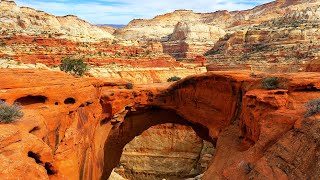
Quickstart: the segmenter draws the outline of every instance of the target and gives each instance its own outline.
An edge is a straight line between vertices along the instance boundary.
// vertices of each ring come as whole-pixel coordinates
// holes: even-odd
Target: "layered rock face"
[[[92,68],[89,73],[93,76],[98,78],[101,79],[111,79],[115,81],[118,81],[123,82],[128,81],[132,82],[136,84],[143,84],[162,83],[167,82],[168,79],[172,77],[177,76],[181,78],[185,78],[185,77],[206,72],[207,72],[205,68],[201,67],[195,68],[182,68],[176,67],[169,68],[165,67],[149,68],[126,68],[112,67],[107,69],[102,67],[103,68]]]
[[[1,14],[0,19],[0,32],[3,33],[11,32],[19,34],[34,35],[39,35],[44,33],[49,34],[53,34],[58,37],[72,40],[81,41],[95,41],[103,39],[112,39],[115,37],[109,33],[109,32],[98,27],[90,24],[82,20],[75,16],[70,15],[62,17],[50,15],[42,11],[38,11],[31,8],[25,7],[18,7],[14,1],[0,1],[0,10]]]
[[[0,18],[0,60],[13,60],[17,62],[16,66],[9,63],[0,63],[6,65],[6,68],[17,67],[23,63],[28,64],[34,64],[38,67],[39,63],[50,67],[54,67],[60,64],[62,59],[68,57],[82,59],[93,67],[89,76],[99,76],[121,78],[122,74],[127,79],[140,83],[164,82],[169,78],[166,74],[166,79],[162,78],[163,74],[167,72],[169,68],[176,67],[181,67],[183,65],[170,56],[163,53],[163,48],[162,44],[158,42],[148,41],[139,43],[136,41],[118,41],[109,34],[116,30],[108,27],[99,27],[88,23],[74,16],[58,17],[30,8],[19,7],[12,1],[1,1],[0,13],[2,12]],[[196,69],[189,69],[183,68],[169,73],[173,76],[177,75],[177,71],[182,74],[181,78],[199,71]],[[143,79],[139,82],[135,78],[139,76]],[[133,75],[135,70],[140,71]],[[99,68],[94,67],[99,66]]]
[[[162,44],[158,42],[144,42],[139,44],[136,40],[132,41],[118,41],[112,34],[116,30],[109,27],[101,27],[90,24],[76,17],[71,15],[63,17],[54,16],[31,8],[23,7],[19,7],[12,1],[1,1],[0,12],[1,12],[0,21],[0,59],[11,59],[23,63],[31,63],[33,64],[40,63],[51,66],[55,66],[60,64],[62,59],[66,57],[80,58],[93,65],[98,66],[107,66],[116,64],[119,66],[147,68],[145,67],[177,67],[182,66],[175,59],[168,55],[164,54]]]
[[[168,37],[168,41],[163,41],[163,48],[164,46],[163,52],[171,55],[178,58],[194,58],[196,55],[203,54],[211,48],[214,44],[221,36],[225,35],[225,31],[217,26],[208,25],[203,23],[195,22],[178,22],[174,29],[173,33]]]
[[[134,20],[129,23],[127,27],[119,30],[114,34],[118,37],[125,39],[137,39],[141,40],[154,39],[160,40],[164,46],[164,52],[178,58],[193,58],[198,55],[202,55],[214,45],[218,39],[223,37],[226,32],[231,33],[243,30],[253,25],[257,25],[270,20],[284,16],[288,13],[292,12],[299,13],[309,7],[313,7],[319,5],[319,1],[311,0],[309,1],[276,1],[256,7],[252,9],[244,11],[236,11],[232,12],[224,11],[219,11],[211,13],[197,13],[187,10],[178,10],[167,14],[161,15],[149,20]]]
[[[190,77],[171,85],[165,84],[157,84],[146,86],[137,86],[133,89],[125,89],[124,86],[92,79],[76,78],[61,73],[39,70],[23,70],[1,69],[0,98],[8,103],[18,102],[25,106],[23,110],[25,114],[23,118],[11,124],[1,124],[0,161],[0,175],[6,179],[14,179],[18,177],[22,179],[87,179],[107,179],[113,168],[118,165],[124,146],[153,125],[172,123],[190,126],[202,139],[212,141],[216,148],[214,157],[202,179],[246,179],[250,178],[267,179],[316,179],[320,176],[319,167],[319,115],[315,114],[309,117],[305,117],[306,109],[305,104],[311,100],[319,98],[319,73],[276,74],[279,82],[276,89],[270,90],[264,89],[261,82],[267,75],[262,73],[251,77],[249,71],[228,72],[212,72]],[[186,132],[180,130],[176,138],[184,136]],[[164,132],[162,128],[158,131]]]
[[[60,64],[62,59],[67,57],[84,59],[83,60],[93,66],[105,66],[109,68],[116,67],[146,68],[153,67],[181,67],[180,63],[170,56],[156,50],[156,47],[142,46],[137,45],[137,46],[132,45],[128,46],[119,44],[113,44],[107,41],[103,41],[98,43],[82,42],[75,42],[64,39],[59,39],[56,37],[50,37],[50,35],[32,36],[25,36],[9,34],[4,35],[0,35],[0,59],[14,60],[18,63],[29,63],[33,64],[40,63],[50,66],[55,66]]]
[[[145,131],[139,136],[135,138],[125,146],[121,157],[119,167],[115,171],[129,179],[149,179],[166,178],[173,179],[175,176],[177,179],[185,177],[193,177],[203,173],[211,160],[214,150],[213,145],[209,142],[203,140],[199,137],[197,135],[191,127],[179,125],[180,124],[166,124],[154,126]]]
[[[319,6],[313,6],[301,11],[293,11],[282,17],[271,20],[249,28],[244,30],[235,32],[227,35],[219,40],[211,50],[207,52],[207,58],[209,62],[223,62],[226,64],[234,62],[237,62],[241,64],[251,64],[251,70],[265,70],[271,72],[275,70],[289,72],[306,71],[307,66],[305,65],[311,63],[308,61],[318,58],[319,54],[318,49],[319,44],[318,27],[320,26],[319,15]]]

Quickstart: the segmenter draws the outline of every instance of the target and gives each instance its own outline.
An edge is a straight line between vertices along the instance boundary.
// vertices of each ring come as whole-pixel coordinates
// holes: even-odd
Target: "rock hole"
[[[35,127],[28,132],[30,133],[34,133],[34,132],[39,130],[41,129],[37,126]]]
[[[59,103],[57,102],[53,103],[56,105],[59,105]]]
[[[57,173],[56,172],[53,167],[52,164],[48,163],[45,163],[45,166],[44,166],[47,171],[48,176],[49,175],[53,175]]]
[[[40,159],[41,156],[40,155],[35,153],[31,151],[28,152],[28,157],[35,159],[35,160],[37,164],[41,164],[42,162]]]
[[[75,104],[76,102],[77,101],[73,98],[67,98],[66,100],[65,98],[64,104]]]
[[[278,91],[273,94],[278,95],[284,95],[286,93],[282,91]]]
[[[25,106],[35,104],[45,103],[47,101],[47,97],[43,96],[33,96],[29,95],[31,96],[27,96],[19,98],[14,102],[19,103],[23,106]]]

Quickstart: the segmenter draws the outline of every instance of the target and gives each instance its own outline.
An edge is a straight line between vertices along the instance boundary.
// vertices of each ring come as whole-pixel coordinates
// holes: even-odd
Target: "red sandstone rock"
[[[132,89],[125,89],[120,83],[116,86],[94,79],[75,78],[60,72],[29,70],[1,69],[0,98],[11,104],[15,101],[22,103],[25,116],[13,124],[0,124],[0,176],[10,179],[18,177],[24,178],[53,179],[98,179],[101,175],[105,179],[119,162],[123,146],[150,126],[161,123],[174,122],[191,123],[192,128],[197,123],[209,128],[207,133],[203,130],[199,131],[202,138],[216,139],[216,156],[202,179],[223,178],[231,179],[266,178],[311,179],[319,176],[319,146],[318,142],[319,120],[318,115],[304,119],[305,103],[312,99],[319,98],[320,81],[318,73],[279,74],[281,89],[273,90],[267,90],[261,89],[261,79],[264,75],[260,74],[256,77],[249,77],[250,71],[228,72],[214,72],[193,76],[173,84],[168,88],[168,84],[137,86]]]

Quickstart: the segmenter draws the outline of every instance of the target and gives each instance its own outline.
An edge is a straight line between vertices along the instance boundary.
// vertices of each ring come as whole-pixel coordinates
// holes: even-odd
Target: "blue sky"
[[[61,16],[71,14],[76,15],[85,20],[94,24],[127,24],[130,20],[142,18],[143,19],[150,19],[157,15],[167,13],[179,9],[188,9],[193,10],[196,12],[212,12],[218,10],[242,10],[252,8],[257,5],[269,2],[272,0],[157,0],[93,0],[93,1],[77,0],[16,0],[16,3],[20,6],[26,6],[45,11],[52,14]]]

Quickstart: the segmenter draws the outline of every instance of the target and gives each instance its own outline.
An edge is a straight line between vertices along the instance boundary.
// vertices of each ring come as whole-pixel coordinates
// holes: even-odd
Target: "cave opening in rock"
[[[66,100],[65,98],[64,104],[75,104],[76,102],[77,101],[73,98],[67,98]]]
[[[17,99],[15,102],[20,103],[22,106],[26,106],[30,105],[35,104],[45,103],[47,101],[47,97],[43,96],[33,96],[29,95],[29,96],[22,97]]]
[[[116,172],[111,175],[118,175],[118,173],[129,179],[183,179],[196,176],[204,172],[213,155],[216,140],[209,137],[209,130],[205,127],[199,124],[195,124],[188,121],[171,110],[154,107],[146,109],[140,110],[133,112],[129,111],[122,122],[115,124],[106,141],[104,147],[104,165],[102,179],[108,179],[112,171]]]

